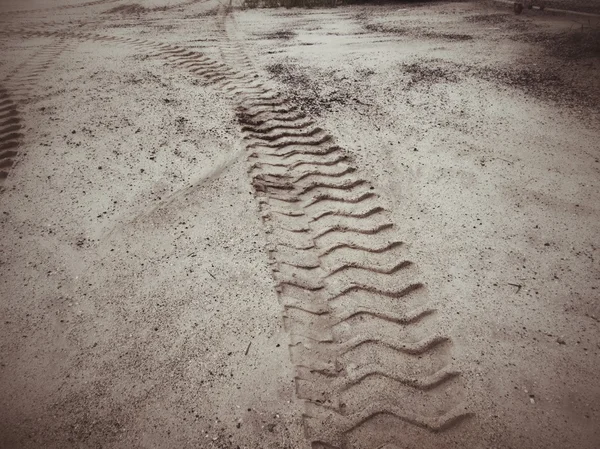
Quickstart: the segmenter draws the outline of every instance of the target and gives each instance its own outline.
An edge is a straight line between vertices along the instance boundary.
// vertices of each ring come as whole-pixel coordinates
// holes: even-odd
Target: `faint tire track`
[[[10,11],[0,12],[0,17],[4,16],[8,16],[22,14],[34,13],[56,11],[72,9],[93,6],[111,3],[114,3],[121,0],[95,0],[91,1],[73,5],[66,5],[44,8],[28,10],[16,10]]]
[[[31,97],[31,92],[35,87],[36,82],[68,46],[69,42],[61,38],[58,42],[53,42],[41,49],[21,63],[9,76],[4,79],[0,88],[0,191],[4,189],[4,185],[12,169],[19,161],[19,149],[24,139],[23,124],[19,104]]]
[[[21,120],[17,106],[6,89],[0,86],[0,193],[4,188],[4,183],[9,173],[10,168],[14,165],[18,154],[18,148],[21,142],[23,135],[19,132],[21,128]]]

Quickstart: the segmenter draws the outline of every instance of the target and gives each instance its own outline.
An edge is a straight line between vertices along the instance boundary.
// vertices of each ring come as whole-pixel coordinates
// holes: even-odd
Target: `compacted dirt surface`
[[[0,2],[0,269],[0,448],[238,448],[387,449],[494,448],[595,449],[600,447],[600,76],[600,20],[529,9],[515,17],[509,4],[450,2],[368,4],[311,9],[251,8],[209,0],[4,1]],[[595,2],[563,0],[551,6],[595,12]]]

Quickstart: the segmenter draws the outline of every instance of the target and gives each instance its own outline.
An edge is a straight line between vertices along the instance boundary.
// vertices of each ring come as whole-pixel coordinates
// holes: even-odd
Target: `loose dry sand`
[[[600,445],[600,240],[600,34],[594,22],[528,10],[519,16],[497,3],[436,2],[346,6],[327,9],[232,9],[216,1],[148,0],[0,2],[0,138],[2,170],[0,261],[0,448],[309,448],[442,448],[597,449]],[[288,152],[296,167],[278,168],[281,152]],[[306,197],[329,196],[312,207]],[[200,71],[198,52],[211,59]],[[264,100],[268,92],[281,92],[277,101]],[[331,151],[319,158],[310,151]]]

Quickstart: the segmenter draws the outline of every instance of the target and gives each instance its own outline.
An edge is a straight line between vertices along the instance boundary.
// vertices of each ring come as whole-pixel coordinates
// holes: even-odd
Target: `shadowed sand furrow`
[[[289,137],[285,136],[272,141],[256,140],[246,145],[247,149],[256,148],[270,148],[281,149],[293,145],[298,145],[317,146],[327,142],[332,142],[332,137],[324,133],[323,133],[321,129],[315,129],[314,133],[299,133],[296,135]]]
[[[238,119],[243,126],[269,126],[284,123],[282,124],[296,123],[299,121],[307,119],[306,115],[300,112],[295,111],[287,113],[265,112],[260,118],[252,117],[244,113],[238,113]]]
[[[368,316],[375,317],[382,320],[404,325],[416,323],[425,317],[435,313],[435,310],[425,307],[420,307],[412,309],[404,313],[396,313],[390,312],[389,308],[383,307],[379,304],[375,305],[365,306],[356,306],[350,309],[342,309],[337,313],[335,315],[338,324],[354,318],[358,316]]]
[[[448,342],[450,338],[440,335],[433,335],[416,342],[404,342],[397,339],[388,338],[376,332],[368,334],[358,335],[338,345],[339,352],[343,354],[364,345],[380,345],[385,346],[399,352],[414,355],[420,355],[425,353],[438,345]]]
[[[319,157],[318,160],[306,160],[309,158],[303,157],[301,160],[295,161],[289,159],[284,162],[280,162],[277,158],[269,162],[267,156],[263,156],[261,159],[262,162],[256,162],[251,165],[250,170],[259,170],[264,173],[269,173],[268,170],[277,169],[293,170],[300,167],[306,167],[331,166],[335,166],[348,160],[346,155],[333,154]]]
[[[378,243],[380,242],[368,242],[374,244],[368,246],[349,241],[349,242],[334,243],[330,246],[321,249],[320,254],[323,257],[334,253],[339,250],[348,249],[373,253],[383,253],[403,246],[403,242],[397,241]]]
[[[304,206],[307,209],[324,202],[333,203],[348,203],[357,204],[369,200],[375,199],[377,198],[376,194],[370,191],[365,191],[343,190],[339,192],[331,193],[328,192],[316,194],[312,199],[308,200]],[[364,185],[360,185],[359,187],[364,187]]]
[[[350,270],[360,270],[369,271],[382,274],[393,274],[411,265],[411,261],[403,261],[388,267],[383,267],[376,265],[367,264],[361,261],[346,261],[342,262],[339,262],[327,269],[327,273],[326,277],[330,277],[340,272]]]
[[[336,300],[350,293],[364,291],[362,292],[372,293],[397,299],[402,298],[423,287],[423,284],[417,283],[408,286],[403,289],[391,288],[380,288],[376,286],[352,283],[350,285],[346,285],[338,291],[330,292],[331,294],[327,300]]]
[[[22,139],[23,135],[24,134],[18,133],[12,133],[0,136],[0,143],[2,143],[10,141],[18,141]]]
[[[401,385],[407,387],[422,391],[429,391],[434,389],[449,381],[457,376],[458,372],[448,367],[445,367],[429,375],[417,376],[409,376],[403,373],[399,370],[393,370],[388,367],[379,365],[371,365],[361,367],[351,371],[344,376],[335,377],[328,382],[329,379],[321,379],[327,389],[335,391],[346,391],[359,384],[370,377],[380,377]],[[302,380],[314,381],[315,375],[308,374],[304,377],[297,377]],[[321,386],[320,392],[321,394],[323,389]]]
[[[323,181],[332,178],[339,178],[354,172],[354,168],[345,164],[340,163],[335,166],[326,166],[328,165],[317,166],[310,169],[295,170],[290,167],[286,167],[286,169],[277,169],[273,168],[270,172],[263,171],[262,179],[272,179],[274,183],[282,180],[296,185],[302,181],[305,181],[301,184],[306,185],[306,181],[313,183],[320,181],[320,177]]]
[[[310,128],[305,126],[306,127],[297,128],[296,127],[297,131],[278,131],[274,133],[263,133],[265,134],[252,133],[245,136],[244,139],[249,140],[256,140],[268,142],[274,142],[280,139],[287,138],[293,138],[298,137],[302,138],[307,137],[311,137],[319,133],[324,133],[323,129],[318,127],[314,127]]]
[[[2,136],[11,133],[13,133],[21,129],[21,125],[15,124],[16,125],[11,125],[4,128],[0,128],[0,139],[2,139]]]
[[[310,221],[314,222],[332,217],[339,218],[354,218],[356,219],[373,217],[371,216],[387,212],[382,206],[361,205],[361,207],[348,208],[348,211],[340,209],[342,208],[310,214]]]
[[[368,235],[372,235],[391,228],[394,226],[390,221],[389,223],[373,224],[366,224],[350,226],[351,225],[342,225],[340,224],[323,229],[315,230],[313,237],[316,241],[323,237],[333,233],[348,233]]]
[[[262,107],[252,108],[252,110],[243,110],[241,113],[242,115],[248,118],[243,122],[250,123],[252,119],[257,120],[262,116],[265,116],[269,114],[290,114],[297,111],[297,107],[292,105],[285,105],[287,106],[271,107]]]
[[[297,121],[284,121],[280,123],[276,123],[275,120],[270,120],[268,124],[256,125],[244,125],[241,129],[242,132],[249,132],[258,134],[258,139],[263,133],[268,134],[274,131],[283,130],[292,130],[305,129],[314,126],[314,122],[306,117],[297,118]]]
[[[463,407],[459,406],[442,416],[426,417],[410,413],[396,404],[376,403],[369,404],[366,408],[357,413],[347,416],[340,415],[315,404],[309,403],[307,409],[307,417],[311,423],[315,423],[318,428],[318,432],[309,424],[309,433],[315,432],[316,440],[336,443],[342,440],[340,433],[346,433],[363,424],[367,421],[380,414],[390,414],[403,421],[437,432],[457,424],[468,416]]]
[[[311,147],[304,145],[293,145],[292,148],[288,148],[284,151],[275,151],[267,149],[260,149],[250,154],[248,158],[254,158],[259,159],[264,156],[270,157],[274,157],[283,159],[287,159],[297,155],[312,156],[322,156],[341,151],[340,147],[334,146],[329,146],[323,147],[315,146]]]

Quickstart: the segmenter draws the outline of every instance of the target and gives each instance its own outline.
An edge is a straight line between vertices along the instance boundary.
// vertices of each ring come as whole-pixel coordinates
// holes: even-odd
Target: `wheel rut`
[[[65,5],[52,7],[42,8],[30,10],[18,10],[8,11],[0,13],[0,17],[6,16],[10,16],[22,14],[27,14],[44,12],[57,11],[62,11],[72,9],[81,8],[106,4],[114,3],[120,0],[93,0],[88,2],[72,5]]]
[[[12,168],[17,164],[20,156],[19,149],[25,137],[20,104],[30,98],[32,90],[39,79],[68,46],[69,42],[59,38],[58,42],[53,42],[43,47],[32,56],[23,61],[9,76],[4,79],[0,85],[0,192],[4,190],[6,181]]]
[[[21,142],[23,136],[21,132],[21,119],[17,105],[11,97],[10,93],[2,86],[0,86],[0,193],[4,188],[4,183],[9,174],[9,170],[14,164],[18,155],[18,148]]]
[[[221,25],[224,39],[221,62],[185,48],[146,40],[86,33],[31,32],[37,34],[128,45],[166,61],[174,67],[187,71],[234,102],[247,150],[248,172],[267,236],[269,260],[283,312],[284,325],[290,339],[290,357],[295,369],[296,395],[305,405],[303,419],[307,439],[312,448],[357,449],[388,447],[401,444],[407,435],[419,431],[435,434],[454,428],[471,416],[463,399],[464,393],[460,373],[452,364],[452,339],[437,332],[435,308],[431,308],[427,290],[414,262],[410,260],[385,203],[372,184],[357,168],[350,153],[335,143],[335,139],[299,110],[255,71],[240,42],[230,19],[224,16]]]
[[[269,253],[284,314],[284,323],[290,335],[290,353],[295,366],[297,395],[306,405],[304,418],[307,438],[313,448],[372,448],[403,443],[403,426],[397,426],[398,432],[388,432],[385,441],[374,437],[381,416],[434,433],[442,432],[458,425],[471,415],[462,399],[464,394],[459,371],[452,367],[452,340],[436,331],[436,311],[429,306],[427,290],[413,262],[407,259],[405,245],[397,239],[395,226],[386,207],[372,185],[357,169],[350,154],[336,144],[334,138],[302,113],[282,94],[271,89],[245,94],[241,83],[238,118],[247,144],[250,175],[273,248]],[[229,38],[222,51],[225,61],[252,80],[260,78],[245,50],[232,19],[224,18],[221,31]],[[302,250],[281,250],[285,233],[276,229],[303,235]]]

